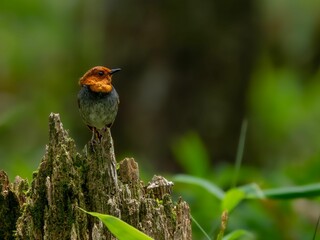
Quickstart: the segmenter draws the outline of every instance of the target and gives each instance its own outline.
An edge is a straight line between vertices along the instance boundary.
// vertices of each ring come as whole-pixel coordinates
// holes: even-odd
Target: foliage
[[[202,207],[197,207],[195,198],[202,199],[204,195],[203,191],[199,190],[195,190],[188,191],[189,188],[183,188],[179,187],[179,192],[190,200],[191,205],[191,209],[198,209],[192,211],[193,217],[195,221],[195,228],[199,228],[202,233],[204,228],[208,230],[204,234],[208,239],[208,233],[212,227],[205,222],[215,222],[219,211],[229,213],[231,219],[236,219],[239,225],[233,223],[233,227],[239,228],[247,219],[238,219],[232,212],[242,207],[244,200],[248,204],[247,209],[252,204],[251,200],[259,200],[263,206],[268,201],[274,200],[279,201],[292,200],[300,198],[312,198],[320,196],[320,183],[314,183],[301,186],[297,186],[279,187],[271,189],[261,189],[258,184],[252,183],[230,188],[229,190],[225,191],[211,181],[206,178],[202,178],[184,174],[179,174],[172,177],[175,183],[185,184],[197,186],[207,191],[215,200],[211,204],[201,200]],[[239,239],[244,233],[249,233],[251,239],[254,233],[258,236],[262,236],[263,226],[258,225],[253,229],[248,228],[247,231],[235,229],[223,238],[226,239]],[[181,147],[181,149],[187,149],[191,153],[194,146],[193,141],[186,140],[192,136],[194,139],[196,135],[187,134],[179,144],[174,145],[174,147]],[[255,219],[259,225],[259,214],[253,207],[251,213],[247,212],[250,219]],[[282,235],[278,235],[279,238],[272,239],[282,239],[291,229],[283,229]],[[279,209],[285,216],[287,211],[296,211],[287,207]],[[201,158],[197,159],[192,163],[189,160],[188,165],[193,164],[202,164]],[[217,239],[222,239],[224,231],[221,226],[219,234],[217,235]],[[241,131],[240,144],[244,141],[245,132]],[[235,172],[241,173],[240,165],[236,163]],[[195,235],[198,239],[201,234],[199,230],[195,230]],[[268,210],[262,210],[263,215],[268,215]],[[196,146],[196,152],[199,152],[199,146]],[[230,177],[231,185],[235,182]],[[268,220],[277,221],[276,217]],[[272,236],[272,229],[267,236]],[[207,213],[210,208],[211,217]],[[240,148],[240,155],[244,150]],[[182,154],[177,155],[178,158],[184,155]],[[241,157],[237,156],[238,163]],[[314,229],[312,224],[309,229]],[[183,158],[179,161],[183,164]],[[223,219],[221,225],[227,225],[227,223],[223,224]],[[203,152],[200,156],[206,155]],[[288,201],[284,204],[290,204]],[[263,219],[262,223],[267,219]],[[241,225],[239,221],[243,221]],[[217,230],[217,226],[213,227]]]
[[[100,219],[104,224],[117,239],[122,240],[151,240],[153,239],[147,236],[147,235],[128,224],[120,219],[113,216],[112,215],[102,214],[94,212],[88,212],[83,209],[79,208],[81,210],[88,214],[89,214]]]

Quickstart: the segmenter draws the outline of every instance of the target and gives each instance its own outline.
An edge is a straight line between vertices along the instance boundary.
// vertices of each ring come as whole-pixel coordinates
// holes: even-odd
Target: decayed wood
[[[0,239],[13,239],[13,233],[15,230],[15,225],[17,220],[20,215],[20,211],[21,207],[25,200],[25,195],[24,193],[27,189],[28,185],[26,181],[18,177],[15,180],[13,184],[10,184],[7,174],[2,170],[0,172],[0,232]]]
[[[83,240],[106,239],[115,239],[107,229],[100,221],[80,211],[78,207],[91,211],[113,215],[118,217],[157,240],[166,239],[192,239],[189,207],[187,203],[180,199],[177,203],[173,202],[170,195],[172,190],[173,183],[160,176],[156,176],[146,185],[140,180],[138,163],[132,158],[126,158],[117,164],[114,152],[113,143],[109,129],[101,142],[92,141],[87,144],[81,154],[77,152],[74,140],[69,137],[68,132],[64,130],[58,114],[51,114],[49,118],[49,142],[44,156],[30,186],[25,180],[17,177],[14,183],[10,184],[5,172],[0,172],[0,219],[1,223],[0,234],[0,239],[52,239],[79,239]]]

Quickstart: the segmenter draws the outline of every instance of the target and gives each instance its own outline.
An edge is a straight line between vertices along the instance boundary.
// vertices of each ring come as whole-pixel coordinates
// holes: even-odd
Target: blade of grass
[[[211,182],[206,180],[205,179],[192,176],[183,174],[179,174],[172,177],[174,182],[178,182],[192,184],[197,185],[205,189],[210,193],[215,196],[219,199],[221,200],[223,199],[225,194],[224,191],[217,186]]]
[[[190,213],[190,216],[192,220],[195,224],[197,226],[207,239],[207,240],[211,240],[210,236],[208,235],[198,222],[194,219],[192,215]]]
[[[318,229],[320,219],[320,215],[319,215],[316,225],[315,231],[313,236],[313,240],[317,239],[316,238],[316,236]]]
[[[320,196],[320,183],[317,183],[300,186],[286,187],[262,190],[257,184],[253,183],[250,184],[237,187],[246,193],[245,199],[261,199],[265,198],[274,199],[289,199],[302,198],[315,197]]]
[[[242,162],[246,136],[247,128],[248,123],[246,119],[244,119],[241,126],[240,136],[238,145],[236,159],[235,166],[235,170],[232,181],[231,188],[235,188],[237,183],[241,165]]]
[[[253,183],[251,184],[250,184],[238,187],[239,189],[243,190],[246,194],[246,199],[260,199],[264,198],[275,199],[289,199],[302,198],[315,197],[320,196],[320,183],[315,183],[301,186],[287,187],[276,188],[268,189],[263,190],[259,188],[259,186]]]
[[[142,232],[123,221],[116,217],[110,215],[97,213],[95,212],[89,212],[79,207],[79,209],[88,214],[95,217],[99,218],[115,237],[116,237],[120,240],[151,240],[153,239]]]
[[[263,193],[266,198],[275,199],[286,199],[303,198],[320,196],[320,183],[316,183],[314,184],[310,184],[301,186],[287,187],[272,189],[263,190]]]

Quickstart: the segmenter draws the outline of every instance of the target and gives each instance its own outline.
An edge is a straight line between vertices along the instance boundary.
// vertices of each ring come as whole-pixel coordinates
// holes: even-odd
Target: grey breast
[[[87,86],[83,86],[80,91],[78,95],[78,100],[80,113],[83,119],[88,126],[94,127],[98,129],[102,129],[107,126],[112,124],[116,116],[118,109],[119,97],[114,87],[110,93],[100,93],[92,92]]]

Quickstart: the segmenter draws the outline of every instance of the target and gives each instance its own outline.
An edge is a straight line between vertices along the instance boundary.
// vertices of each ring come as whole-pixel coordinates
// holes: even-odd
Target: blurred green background
[[[11,179],[18,175],[31,179],[32,171],[36,170],[45,150],[48,136],[48,117],[51,111],[60,113],[64,126],[75,140],[80,151],[90,138],[90,133],[80,119],[77,107],[76,96],[79,89],[78,80],[88,69],[96,65],[104,65],[110,67],[120,67],[124,70],[114,77],[114,83],[121,100],[118,116],[112,130],[118,159],[132,155],[139,163],[147,182],[152,174],[171,174],[182,172],[205,178],[224,188],[230,187],[242,120],[248,119],[248,128],[243,163],[240,170],[239,183],[257,182],[262,188],[304,184],[319,181],[320,173],[320,0],[268,0],[220,1],[202,0],[197,2],[188,0],[138,1],[105,1],[101,0],[39,1],[5,0],[0,3],[0,168],[8,172]],[[317,199],[300,201],[253,203],[243,205],[231,215],[230,228],[245,228],[255,233],[258,239],[311,239],[320,209]],[[219,209],[214,210],[215,202],[201,190],[177,184],[175,191],[190,202],[193,215],[209,233],[219,219]],[[194,239],[203,239],[195,228]],[[197,158],[206,159],[198,162]],[[189,155],[191,160],[186,162]]]

